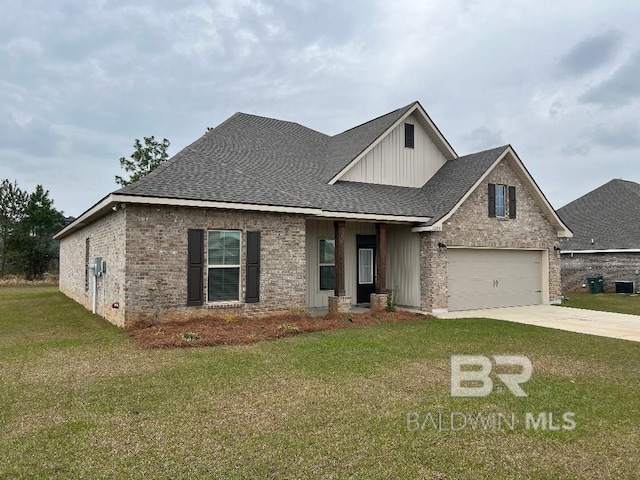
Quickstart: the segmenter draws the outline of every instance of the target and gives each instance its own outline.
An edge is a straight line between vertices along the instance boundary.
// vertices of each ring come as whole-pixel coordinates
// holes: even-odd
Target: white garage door
[[[538,304],[542,303],[542,251],[515,250],[459,249],[449,248],[448,253],[448,311]]]

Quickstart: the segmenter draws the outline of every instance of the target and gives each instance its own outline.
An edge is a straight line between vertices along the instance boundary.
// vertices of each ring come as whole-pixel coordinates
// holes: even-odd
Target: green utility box
[[[591,294],[596,294],[603,293],[603,278],[600,274],[600,276],[587,277],[587,282],[589,286],[589,290]]]

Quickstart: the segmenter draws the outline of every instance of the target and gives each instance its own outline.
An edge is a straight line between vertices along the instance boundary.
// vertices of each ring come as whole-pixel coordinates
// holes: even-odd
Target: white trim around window
[[[241,270],[242,254],[242,232],[237,230],[208,230],[207,235],[207,303],[239,302],[241,293],[241,280],[242,274]]]

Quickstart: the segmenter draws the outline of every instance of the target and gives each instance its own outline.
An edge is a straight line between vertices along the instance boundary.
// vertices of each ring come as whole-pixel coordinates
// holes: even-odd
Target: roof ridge
[[[260,119],[264,119],[286,124],[293,125],[321,134],[330,138],[331,136],[323,132],[314,129],[302,124],[298,122],[288,120],[284,120],[272,117],[242,112],[237,112],[235,114],[217,127],[222,126],[227,121],[236,116],[241,116],[252,117]]]
[[[419,102],[415,101],[405,106],[386,113],[362,123],[341,132],[335,135],[331,136],[333,138],[361,127],[378,120],[384,117],[398,112],[402,110],[407,110]]]

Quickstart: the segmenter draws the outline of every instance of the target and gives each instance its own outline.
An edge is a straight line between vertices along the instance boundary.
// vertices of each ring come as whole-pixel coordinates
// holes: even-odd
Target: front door
[[[375,235],[356,235],[357,245],[357,253],[356,257],[357,261],[356,269],[357,285],[357,304],[370,303],[370,295],[375,292],[375,252],[376,239]]]

